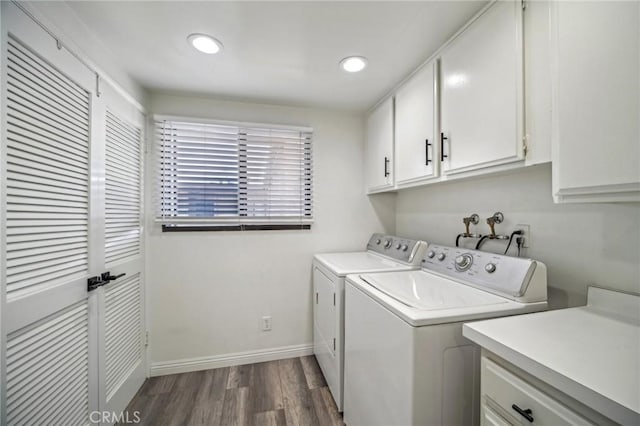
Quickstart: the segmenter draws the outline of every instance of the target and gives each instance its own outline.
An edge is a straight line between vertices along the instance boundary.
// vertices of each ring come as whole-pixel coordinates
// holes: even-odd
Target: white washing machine
[[[401,425],[478,425],[479,421],[480,348],[462,336],[462,323],[474,320],[546,310],[547,289],[545,265],[537,261],[457,248],[432,245],[422,261],[423,270],[350,275],[346,279],[345,337],[344,421],[348,426]]]
[[[338,408],[342,412],[343,400],[344,330],[344,283],[346,274],[392,271],[418,270],[427,246],[426,242],[373,233],[366,247],[366,251],[354,252],[317,254],[313,260],[314,314],[314,352]]]

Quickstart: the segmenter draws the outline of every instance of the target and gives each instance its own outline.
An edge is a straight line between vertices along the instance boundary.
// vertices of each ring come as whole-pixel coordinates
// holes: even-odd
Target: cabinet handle
[[[425,154],[426,160],[425,165],[428,166],[431,161],[433,160],[429,159],[429,147],[433,144],[429,143],[429,139],[425,139]]]
[[[389,173],[388,169],[389,161],[390,161],[388,157],[384,157],[384,176],[387,177],[388,177],[390,173]]]
[[[513,409],[530,422],[532,423],[534,420],[531,409],[526,409],[524,410],[519,407],[515,404],[514,405],[513,403],[512,408]]]
[[[441,156],[441,161],[445,161],[443,160],[448,157],[448,156],[444,154],[444,141],[449,139],[443,135],[445,134],[443,133],[441,133],[441,148],[440,152]]]

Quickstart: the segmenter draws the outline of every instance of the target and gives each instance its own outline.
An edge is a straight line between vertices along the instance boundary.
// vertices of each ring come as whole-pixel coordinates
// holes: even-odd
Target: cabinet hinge
[[[526,10],[527,7],[526,0],[521,0],[522,4],[522,10]]]
[[[333,349],[335,352],[336,348],[336,340],[337,339],[333,338]]]
[[[333,297],[333,303],[335,307],[336,304],[336,295],[334,292]]]
[[[522,140],[523,148],[523,158],[526,158],[528,153],[528,135],[524,135]]]
[[[146,348],[149,344],[149,333],[147,330],[145,333],[144,344],[144,345]]]

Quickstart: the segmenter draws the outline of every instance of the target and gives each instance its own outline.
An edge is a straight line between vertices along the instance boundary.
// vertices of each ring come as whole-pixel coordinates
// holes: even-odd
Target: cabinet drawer
[[[485,403],[483,403],[482,408],[482,415],[481,424],[484,426],[513,426],[513,423],[504,418]]]
[[[559,426],[564,425],[585,425],[594,424],[566,407],[539,390],[490,360],[482,357],[482,375],[481,379],[482,397],[490,400],[524,424]],[[514,406],[520,407],[521,411],[530,410],[530,421],[518,412]],[[483,412],[487,406],[483,404]]]

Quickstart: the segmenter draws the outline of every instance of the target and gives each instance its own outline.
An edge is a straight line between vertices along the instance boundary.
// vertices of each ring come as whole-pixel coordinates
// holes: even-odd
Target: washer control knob
[[[406,244],[404,244],[401,249],[403,250],[401,251],[407,251],[408,249],[408,245]]]
[[[496,268],[496,265],[493,263],[487,263],[485,266],[485,271],[489,273],[491,273],[495,272]]]
[[[384,247],[387,248],[391,247],[392,243],[393,242],[389,239],[385,241]]]
[[[378,238],[376,241],[376,243],[378,246],[381,242],[381,239]]]
[[[400,250],[402,246],[399,242],[395,247],[397,250]]]
[[[465,271],[470,268],[473,262],[473,258],[471,254],[467,253],[465,253],[456,257],[455,262],[455,266],[457,270],[461,271]]]
[[[437,257],[437,258],[439,261],[443,261],[446,257],[446,254],[444,253],[439,253]]]
[[[432,250],[430,250],[427,255],[429,258],[433,258],[435,256],[435,252]]]

